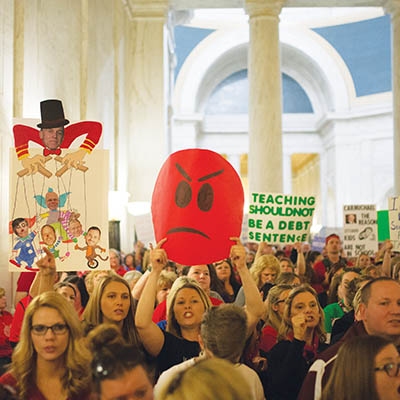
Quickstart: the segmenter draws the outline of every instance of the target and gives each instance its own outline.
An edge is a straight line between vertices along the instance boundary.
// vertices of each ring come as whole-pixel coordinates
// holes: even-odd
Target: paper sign
[[[378,236],[378,240],[379,242],[383,242],[390,239],[389,220],[389,215],[388,210],[381,210],[377,212]]]
[[[164,246],[170,260],[186,265],[190,265],[211,263],[228,257],[233,243],[229,238],[240,236],[243,215],[244,193],[240,178],[230,163],[217,153],[202,149],[189,149],[176,152],[170,155],[162,167],[158,176],[152,196],[152,216],[155,236],[158,243],[163,238],[168,238]]]
[[[57,271],[68,271],[102,269],[110,269],[108,249],[108,152],[103,150],[93,150],[101,137],[102,127],[98,121],[83,121],[68,125],[69,121],[65,119],[61,102],[57,100],[48,100],[41,103],[42,123],[37,125],[41,129],[25,124],[18,124],[13,127],[15,148],[11,149],[10,160],[10,198],[8,231],[9,235],[9,271],[37,271],[36,262],[44,253],[43,248],[46,247],[55,255]]]
[[[371,256],[378,250],[377,233],[377,220],[376,205],[344,205],[343,209],[344,221],[343,250],[344,249],[346,257],[356,257],[362,254],[367,254]]]
[[[389,226],[390,238],[392,242],[393,246],[393,250],[400,251],[400,196],[389,198],[388,205]]]
[[[249,241],[287,244],[308,241],[309,233],[313,215],[315,208],[315,196],[299,196],[269,193],[251,193],[248,221],[248,237]]]

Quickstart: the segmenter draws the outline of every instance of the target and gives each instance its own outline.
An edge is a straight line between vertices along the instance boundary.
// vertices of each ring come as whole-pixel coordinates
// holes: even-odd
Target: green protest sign
[[[315,208],[315,196],[301,196],[267,193],[260,193],[252,192],[250,198],[250,203],[248,217],[248,240],[256,242],[283,243],[294,243],[307,241]]]
[[[377,212],[378,236],[378,241],[381,242],[390,239],[389,219],[389,215],[388,210],[382,210]]]

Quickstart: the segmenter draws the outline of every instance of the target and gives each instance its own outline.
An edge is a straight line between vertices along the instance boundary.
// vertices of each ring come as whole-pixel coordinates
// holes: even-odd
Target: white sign
[[[315,196],[300,196],[271,193],[251,193],[248,220],[248,240],[254,242],[262,242],[287,244],[308,241],[309,233],[315,207]]]
[[[377,233],[377,220],[376,205],[344,205],[343,209],[344,221],[344,233],[343,248],[347,257],[357,257],[361,254],[367,254],[371,256],[378,250]]]
[[[388,207],[389,225],[390,239],[393,244],[393,250],[400,251],[400,196],[389,198]]]

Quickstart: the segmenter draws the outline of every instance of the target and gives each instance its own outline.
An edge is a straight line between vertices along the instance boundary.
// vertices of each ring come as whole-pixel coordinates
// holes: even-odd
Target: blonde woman
[[[198,283],[188,278],[179,278],[175,281],[167,298],[167,327],[166,331],[161,330],[152,320],[152,313],[156,296],[158,279],[168,259],[165,250],[161,247],[167,239],[163,239],[157,244],[156,248],[151,250],[151,260],[152,268],[137,307],[135,321],[140,337],[145,348],[150,355],[157,358],[159,373],[187,359],[200,355],[200,345],[198,340],[202,318],[205,311],[212,307],[208,296]],[[250,275],[245,262],[246,251],[237,238],[231,238],[237,242],[231,249],[231,258],[239,272],[246,295],[246,311],[248,316],[249,332],[253,331],[255,325],[261,316],[262,302],[257,289]]]
[[[260,292],[265,284],[270,284],[271,287],[275,282],[277,278],[280,273],[280,265],[279,261],[275,256],[271,254],[262,255],[257,258],[256,259],[249,271],[256,285]],[[243,306],[245,302],[243,287],[238,291],[235,301],[235,305]]]
[[[278,331],[282,321],[283,312],[284,312],[286,298],[288,297],[289,293],[292,289],[291,285],[277,285],[271,288],[268,293],[267,298],[265,302],[267,310],[265,321],[265,323],[262,329],[259,345],[259,349],[264,352],[268,352],[277,342]]]
[[[324,343],[326,339],[323,322],[323,311],[318,301],[317,293],[308,285],[301,285],[291,290],[286,300],[284,312],[278,334],[278,343],[267,354],[268,369],[262,374],[266,390],[266,398],[270,400],[279,399],[292,400],[296,399],[308,370],[316,355],[328,346]]]
[[[82,400],[89,399],[90,389],[90,355],[87,349],[82,344],[82,331],[80,322],[74,308],[61,294],[51,291],[42,294],[34,298],[26,310],[19,343],[14,350],[10,370],[0,378],[0,384],[7,385],[16,388],[18,399],[25,400],[35,399],[48,400],[57,400],[61,399],[76,400]]]

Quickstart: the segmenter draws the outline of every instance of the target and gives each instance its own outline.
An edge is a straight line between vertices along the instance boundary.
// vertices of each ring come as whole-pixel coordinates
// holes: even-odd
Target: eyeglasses
[[[400,363],[396,363],[392,362],[393,363],[388,363],[380,367],[376,367],[375,366],[374,371],[384,371],[390,377],[397,377],[399,373],[400,369]]]
[[[42,325],[43,324],[32,325],[31,330],[35,335],[44,336],[50,328],[53,334],[57,335],[61,335],[67,332],[68,328],[67,324],[57,323],[55,324],[50,326]]]

